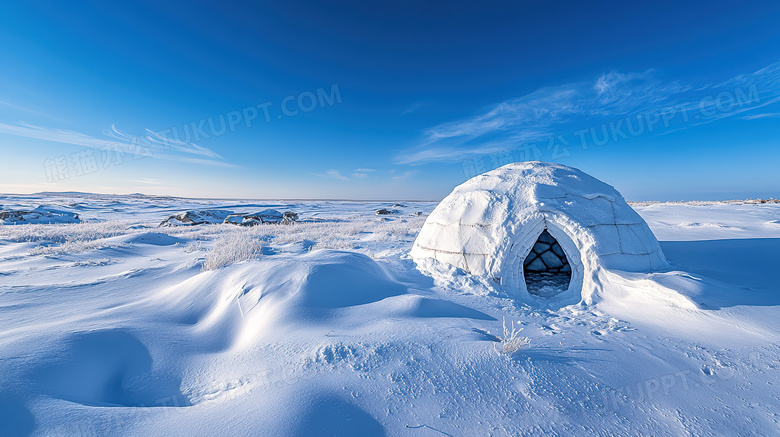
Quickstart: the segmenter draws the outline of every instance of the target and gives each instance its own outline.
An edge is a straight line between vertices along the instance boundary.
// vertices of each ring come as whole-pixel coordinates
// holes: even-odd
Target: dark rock
[[[264,223],[258,219],[253,217],[249,217],[243,214],[231,214],[230,216],[226,217],[223,223],[228,224],[232,224],[240,226],[253,226],[258,225]]]
[[[244,213],[232,214],[224,219],[223,223],[244,226],[254,226],[259,224],[278,223],[283,223],[285,219],[285,215],[278,211],[273,209],[268,209],[253,213]]]
[[[214,224],[223,223],[226,218],[232,214],[232,211],[226,210],[190,210],[169,216],[167,219],[163,220],[159,226],[190,226],[204,224]]]
[[[286,225],[289,225],[295,223],[298,219],[299,215],[296,213],[292,211],[286,211],[283,215],[283,219],[282,223]]]
[[[0,211],[0,224],[57,224],[80,223],[81,221],[78,214],[39,206],[32,210],[4,210]]]

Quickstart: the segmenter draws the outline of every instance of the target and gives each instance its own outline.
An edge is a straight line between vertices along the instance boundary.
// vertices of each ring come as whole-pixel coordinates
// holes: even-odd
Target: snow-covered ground
[[[601,278],[604,295],[592,305],[534,307],[512,300],[510,293],[494,283],[445,268],[432,278],[421,274],[407,254],[433,203],[212,201],[138,196],[52,195],[0,196],[0,210],[48,210],[78,214],[80,223],[0,225],[0,435],[560,435],[780,435],[780,287],[777,274],[780,261],[780,203],[642,203],[633,205],[655,233],[672,268],[654,275],[609,271]],[[298,224],[243,227],[227,224],[157,227],[168,216],[185,210],[220,209],[246,214],[265,208],[299,213]],[[509,343],[503,324],[522,329],[521,338]],[[374,215],[382,207],[397,213]]]

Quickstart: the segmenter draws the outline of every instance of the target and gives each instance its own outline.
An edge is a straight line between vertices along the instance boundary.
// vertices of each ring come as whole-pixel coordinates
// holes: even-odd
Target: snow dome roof
[[[543,162],[525,162],[510,164],[472,178],[454,189],[431,213],[420,232],[411,251],[411,256],[416,259],[432,258],[476,275],[487,276],[521,294],[528,295],[523,275],[523,262],[545,229],[559,242],[571,265],[571,280],[568,290],[560,297],[587,301],[598,286],[597,271],[602,268],[636,271],[651,271],[667,265],[656,238],[643,220],[613,187],[577,169],[563,165]]]

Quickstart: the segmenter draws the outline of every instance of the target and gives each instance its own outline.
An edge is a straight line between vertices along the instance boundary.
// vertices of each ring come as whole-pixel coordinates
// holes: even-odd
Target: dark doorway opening
[[[571,267],[566,256],[559,243],[545,229],[539,237],[524,262],[524,278],[528,292],[537,296],[550,297],[567,290],[571,280]]]

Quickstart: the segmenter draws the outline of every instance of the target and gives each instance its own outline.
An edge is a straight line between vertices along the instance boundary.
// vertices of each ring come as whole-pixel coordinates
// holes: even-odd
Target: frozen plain
[[[0,225],[0,435],[486,435],[768,435],[780,433],[780,287],[777,276],[780,259],[780,205],[734,202],[632,203],[653,230],[672,268],[652,275],[609,271],[602,278],[603,293],[590,305],[527,304],[514,299],[502,286],[442,267],[429,276],[422,274],[407,254],[434,202],[288,202],[195,200],[138,196],[66,195],[0,196],[2,209],[25,209],[41,205],[80,214],[82,224]],[[222,209],[247,212],[267,208],[296,211],[302,220],[294,225],[157,227],[164,218],[187,209]],[[521,327],[530,344],[511,354],[502,352],[502,321]],[[397,215],[375,216],[378,208],[396,209]]]

